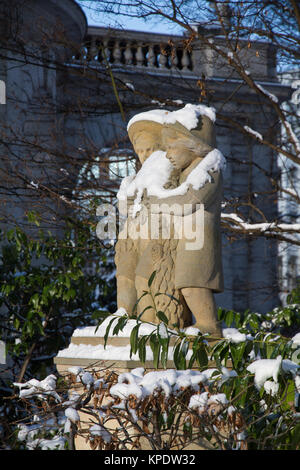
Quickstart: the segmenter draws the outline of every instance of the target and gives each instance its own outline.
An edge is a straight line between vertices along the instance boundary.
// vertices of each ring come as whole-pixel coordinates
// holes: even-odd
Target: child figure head
[[[156,150],[163,150],[162,146],[162,142],[161,135],[162,125],[156,122],[148,120],[142,120],[135,122],[129,127],[128,132],[129,137],[134,149],[138,156],[141,163],[143,164],[148,157]]]
[[[162,130],[162,144],[166,151],[166,156],[171,162],[176,169],[182,170],[186,168],[196,159],[202,158],[208,154],[215,147],[214,132],[213,125],[209,118],[202,116],[199,125],[199,129],[189,131],[188,129],[178,122],[171,124],[165,125]]]
[[[196,159],[198,155],[193,149],[191,145],[190,139],[182,135],[171,129],[166,128],[162,132],[162,136],[163,142],[166,152],[166,156],[171,162],[175,169],[182,170],[186,168]]]

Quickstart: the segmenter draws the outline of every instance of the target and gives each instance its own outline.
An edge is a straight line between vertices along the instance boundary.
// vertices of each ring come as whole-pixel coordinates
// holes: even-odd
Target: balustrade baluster
[[[149,48],[147,58],[148,59],[147,64],[149,68],[154,68],[156,64],[156,55],[154,50],[154,46],[150,45]]]
[[[131,45],[130,43],[126,43],[126,47],[124,52],[125,64],[128,65],[132,65],[133,58],[133,54],[131,49]]]
[[[177,49],[176,47],[172,47],[170,59],[170,63],[171,69],[177,69],[178,64],[179,62],[177,53]]]
[[[90,45],[88,54],[89,60],[94,61],[98,59],[96,59],[98,56],[98,49],[96,45],[96,38],[94,37],[92,37],[91,43]]]
[[[120,42],[116,40],[115,43],[113,50],[113,54],[114,64],[117,65],[121,64],[121,60],[122,54],[119,43]]]
[[[187,71],[189,71],[188,67],[190,63],[189,56],[187,51],[188,50],[184,48],[183,51],[183,55],[181,60],[182,66],[182,70]]]
[[[144,38],[139,35],[135,36],[129,35],[127,38],[124,31],[124,36],[121,34],[109,36],[109,31],[102,35],[92,34],[88,37],[88,43],[82,46],[80,50],[74,58],[75,61],[79,60],[82,62],[100,63],[104,66],[106,61],[111,64],[118,66],[126,65],[131,66],[143,67],[147,66],[148,70],[155,70],[159,68],[161,72],[166,73],[170,70],[174,71],[179,69],[192,74],[193,68],[193,52],[179,44],[179,41],[171,40],[165,44],[163,37],[161,44],[159,39],[155,42],[155,37],[149,37],[146,42]]]
[[[160,68],[164,69],[167,68],[167,64],[168,60],[166,53],[165,47],[162,45],[160,45],[159,65],[160,67]]]
[[[87,50],[85,46],[81,46],[79,51],[79,55],[80,61],[86,61],[87,57]]]
[[[139,66],[143,66],[144,64],[144,54],[142,49],[142,45],[138,45],[137,50],[136,57],[137,65]]]
[[[104,61],[109,63],[111,62],[110,55],[110,51],[108,47],[108,45],[109,39],[107,38],[103,40],[103,47],[102,54],[104,55],[103,60],[104,58]]]

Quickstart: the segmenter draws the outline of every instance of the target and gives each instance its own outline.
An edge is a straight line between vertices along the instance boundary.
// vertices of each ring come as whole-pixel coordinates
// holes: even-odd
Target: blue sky
[[[101,14],[96,11],[96,2],[92,0],[76,0],[86,14],[87,19],[89,26],[101,26],[121,28],[140,31],[150,32],[165,33],[169,32],[175,34],[181,34],[183,29],[175,25],[167,24],[161,21],[160,22],[152,20],[145,21],[139,18],[130,18],[120,15],[116,19],[116,16],[107,14],[105,15]]]

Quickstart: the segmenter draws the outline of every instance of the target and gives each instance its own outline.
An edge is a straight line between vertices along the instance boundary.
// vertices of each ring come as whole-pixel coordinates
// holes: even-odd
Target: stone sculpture
[[[217,320],[214,293],[223,291],[223,280],[220,223],[220,211],[222,192],[222,169],[224,165],[224,157],[216,148],[214,124],[214,110],[205,106],[189,104],[177,111],[152,110],[135,116],[128,122],[128,134],[142,165],[140,170],[135,177],[128,177],[123,180],[118,195],[121,210],[127,217],[116,244],[117,308],[123,307],[130,315],[136,305],[138,314],[142,313],[142,320],[158,323],[157,311],[162,311],[168,317],[170,326],[175,325],[181,327],[194,326],[213,335],[222,336]],[[154,271],[150,296],[148,281]],[[190,230],[189,237],[184,229],[188,226]]]

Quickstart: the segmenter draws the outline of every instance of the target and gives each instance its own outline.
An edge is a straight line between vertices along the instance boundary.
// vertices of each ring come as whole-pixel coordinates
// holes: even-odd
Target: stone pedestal
[[[127,327],[116,336],[109,334],[105,347],[105,334],[108,321],[104,322],[102,327],[95,331],[97,327],[91,326],[76,329],[73,333],[69,347],[64,350],[60,351],[54,360],[59,373],[66,371],[69,367],[76,366],[97,369],[110,368],[114,370],[118,373],[131,370],[142,366],[146,371],[155,370],[153,366],[153,357],[149,346],[147,346],[147,354],[145,364],[140,361],[137,354],[130,357],[130,334],[133,328],[136,324],[135,320],[129,320]],[[171,336],[169,344],[169,359],[166,365],[166,369],[176,368],[172,359],[172,355],[173,349],[178,336]],[[140,328],[139,333],[141,336],[147,334],[155,329],[157,325],[144,324]],[[196,335],[199,330],[195,328],[188,328],[184,330],[187,334]],[[192,344],[190,342],[190,350],[187,356],[188,359],[191,354],[191,348]],[[212,361],[207,367],[216,367]],[[111,326],[110,334],[114,328]],[[161,364],[157,369],[162,369]],[[196,365],[194,368],[199,369]]]
[[[79,367],[83,369],[99,372],[107,369],[116,372],[118,375],[124,372],[128,372],[140,367],[144,368],[146,373],[154,370],[152,355],[149,345],[145,363],[141,362],[135,354],[130,360],[130,334],[134,320],[129,320],[130,326],[124,331],[120,332],[118,336],[108,336],[106,347],[104,345],[105,326],[101,328],[95,333],[95,327],[87,327],[78,329],[74,331],[69,347],[64,350],[60,351],[54,360],[58,372],[62,377],[70,374],[70,368]],[[166,365],[166,369],[176,369],[172,359],[172,351],[177,338],[175,336],[170,338],[170,343],[169,347],[170,351],[169,358]],[[85,438],[78,436],[75,442],[76,450],[90,450],[89,444],[85,442]],[[211,444],[202,442],[204,443],[190,444],[186,450],[203,450],[211,447]],[[85,429],[88,424],[87,415],[80,414],[81,429]],[[81,383],[74,384],[74,389],[79,394],[83,387]],[[149,333],[149,324],[145,328],[144,324],[141,328],[141,334],[145,334]],[[148,442],[145,442],[143,449],[150,450]],[[208,368],[215,367],[215,363],[208,363]],[[187,358],[192,354],[191,349],[188,353]],[[160,364],[158,369],[163,370]],[[194,369],[199,369],[196,365]]]

